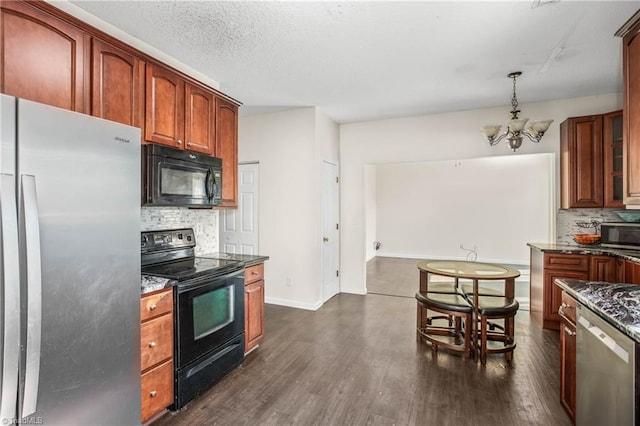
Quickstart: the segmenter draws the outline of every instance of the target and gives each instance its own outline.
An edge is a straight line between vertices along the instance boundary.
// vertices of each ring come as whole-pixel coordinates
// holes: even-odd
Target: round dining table
[[[450,260],[424,260],[418,262],[417,266],[420,272],[420,293],[427,293],[429,289],[430,275],[435,275],[453,278],[455,283],[455,287],[458,288],[460,279],[465,279],[472,280],[473,284],[473,318],[472,339],[474,351],[478,349],[477,323],[479,316],[478,309],[479,285],[479,281],[504,281],[504,296],[511,299],[514,298],[515,286],[515,279],[520,276],[520,271],[512,267],[505,265],[490,263],[472,261]],[[426,308],[418,303],[417,322],[418,327],[424,327],[423,320]]]

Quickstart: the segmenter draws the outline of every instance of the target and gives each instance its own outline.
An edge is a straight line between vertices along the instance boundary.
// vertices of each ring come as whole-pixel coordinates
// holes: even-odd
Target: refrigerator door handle
[[[40,357],[41,347],[42,305],[41,269],[39,222],[39,217],[35,175],[21,175],[21,195],[24,229],[24,236],[26,256],[27,320],[27,334],[24,391],[21,416],[25,417],[35,413],[36,409],[39,383]]]
[[[0,174],[0,224],[2,267],[0,281],[3,281],[4,293],[4,305],[2,311],[4,315],[4,334],[2,344],[2,392],[0,402],[0,419],[7,421],[16,418],[16,412],[19,362],[20,356],[20,289],[17,209],[15,191],[15,180],[13,175],[5,174]]]

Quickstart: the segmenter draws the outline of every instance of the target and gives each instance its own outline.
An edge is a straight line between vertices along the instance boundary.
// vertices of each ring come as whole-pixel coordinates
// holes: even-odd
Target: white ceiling
[[[499,106],[510,109],[512,82],[505,76],[513,70],[524,71],[517,84],[518,100],[523,103],[617,92],[622,91],[621,40],[613,35],[640,6],[639,1],[563,1],[536,6],[540,1],[403,2],[385,1],[314,2],[308,1],[281,2],[193,1],[76,1],[72,3],[220,83],[220,90],[243,102],[241,115],[315,105],[339,123]]]

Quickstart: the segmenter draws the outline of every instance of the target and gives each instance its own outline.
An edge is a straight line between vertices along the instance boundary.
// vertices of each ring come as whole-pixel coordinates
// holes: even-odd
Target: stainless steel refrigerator
[[[140,423],[140,263],[139,244],[140,222],[140,129],[0,94],[0,213],[1,363],[2,385],[0,403],[0,421],[4,424],[15,423],[75,425],[86,424],[130,425]]]

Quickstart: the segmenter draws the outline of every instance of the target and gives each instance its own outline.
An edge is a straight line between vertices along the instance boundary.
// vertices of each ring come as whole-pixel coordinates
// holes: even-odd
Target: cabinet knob
[[[152,390],[150,393],[150,397],[152,397],[152,398],[157,396],[157,392],[156,390]]]
[[[187,146],[192,146],[193,145],[193,141],[192,143],[191,141],[187,143]]]
[[[150,304],[152,305],[148,305],[150,306],[148,307],[150,311],[153,311],[158,307],[154,304]]]
[[[252,275],[258,275],[260,274],[256,271],[252,271]]]
[[[564,327],[566,333],[570,336],[575,336],[576,334],[576,332],[569,329],[570,328]]]
[[[564,302],[562,302],[560,307],[564,309],[569,307],[569,305],[568,305]]]
[[[183,142],[179,139],[175,142],[179,145],[182,145]]]
[[[154,348],[156,346],[156,342],[155,341],[151,341],[148,345],[150,348]]]

